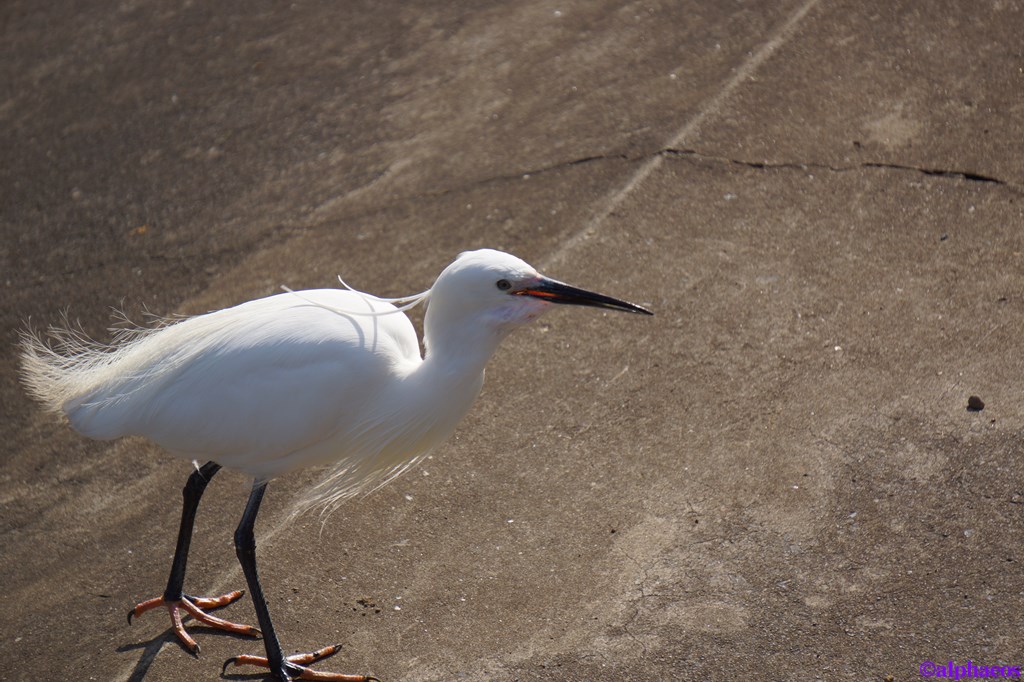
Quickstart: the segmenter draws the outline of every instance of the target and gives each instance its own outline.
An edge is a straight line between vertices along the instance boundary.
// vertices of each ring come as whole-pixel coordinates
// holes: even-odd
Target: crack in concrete
[[[655,157],[676,158],[688,157],[746,167],[761,170],[783,170],[787,169],[804,170],[812,169],[838,173],[867,169],[884,169],[914,172],[929,176],[949,178],[996,185],[1016,189],[1015,183],[993,176],[971,171],[941,168],[935,168],[888,162],[878,162],[868,161],[857,164],[840,166],[820,162],[764,161],[760,162],[704,153],[695,149],[667,147],[656,151],[633,156],[624,153],[612,154],[595,154],[509,175],[495,176],[478,181],[482,183],[524,178],[599,161],[619,161],[636,162],[648,160]],[[445,190],[440,193],[447,193],[454,190]]]
[[[418,196],[443,196],[483,185],[525,179],[597,162],[620,161],[631,163],[649,161],[655,158],[691,158],[761,170],[819,170],[824,172],[841,173],[867,169],[881,169],[913,172],[928,176],[955,179],[994,185],[1007,188],[1019,193],[1024,192],[1017,184],[997,177],[972,171],[941,168],[935,168],[887,162],[867,161],[850,165],[835,165],[819,162],[773,161],[752,161],[724,156],[704,153],[695,149],[666,147],[655,151],[634,155],[623,153],[595,154],[508,174],[496,175],[476,180],[466,185],[424,193]]]
[[[863,162],[858,164],[839,166],[817,162],[771,162],[767,161],[757,162],[703,153],[693,149],[666,148],[658,151],[654,154],[670,158],[683,158],[688,157],[762,170],[788,169],[807,170],[812,169],[836,173],[840,173],[866,169],[882,169],[914,172],[929,176],[959,179],[974,182],[993,184],[1019,191],[1018,187],[1013,183],[996,177],[971,171],[925,167],[885,162]]]

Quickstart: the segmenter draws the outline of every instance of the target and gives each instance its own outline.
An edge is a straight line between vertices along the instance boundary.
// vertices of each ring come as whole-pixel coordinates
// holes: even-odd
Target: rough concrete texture
[[[258,529],[264,582],[287,651],[341,641],[342,653],[318,667],[400,680],[918,679],[922,661],[1024,666],[1021,352],[1024,182],[1024,2],[551,2],[383,3],[10,0],[0,7],[0,267],[3,273],[0,466],[0,679],[211,680],[229,655],[260,652],[260,643],[193,627],[204,651],[196,661],[171,637],[163,613],[124,623],[129,606],[164,589],[187,466],[140,441],[90,443],[40,413],[17,384],[17,330],[60,322],[62,312],[102,339],[115,306],[134,319],[206,311],[290,287],[331,286],[335,274],[381,296],[421,291],[459,250],[487,246],[510,250],[560,278],[651,306],[655,319],[562,309],[508,340],[492,364],[483,396],[451,442],[417,470],[328,518],[284,523],[295,495],[317,472],[299,472],[272,483]],[[230,541],[249,483],[230,472],[214,481],[201,508],[186,588],[199,595],[243,586]],[[221,612],[234,620],[254,620],[248,599]],[[984,411],[966,410],[969,395],[984,399]]]

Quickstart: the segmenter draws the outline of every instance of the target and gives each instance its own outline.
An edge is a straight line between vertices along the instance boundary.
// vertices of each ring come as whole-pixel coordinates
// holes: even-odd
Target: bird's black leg
[[[129,612],[128,621],[158,606],[166,606],[171,614],[173,628],[181,641],[192,653],[198,654],[199,646],[185,630],[182,622],[180,610],[184,611],[200,621],[210,626],[246,635],[258,635],[260,631],[250,626],[231,623],[205,613],[202,609],[224,606],[240,598],[245,593],[237,591],[211,598],[197,598],[183,594],[183,587],[188,555],[198,506],[209,480],[222,468],[219,464],[210,461],[192,473],[182,491],[183,499],[181,522],[170,575],[163,597],[142,602]]]
[[[163,599],[167,602],[179,601],[183,596],[183,587],[187,561],[198,505],[209,481],[222,467],[211,460],[192,473],[182,491],[183,505],[178,537],[170,575]]]
[[[264,641],[266,658],[245,655],[232,658],[225,662],[224,671],[229,664],[242,665],[256,665],[270,668],[272,675],[284,682],[297,679],[342,682],[380,682],[373,676],[336,674],[310,670],[305,665],[334,654],[340,649],[340,645],[333,645],[312,653],[285,657],[273,626],[257,570],[254,525],[266,488],[267,483],[257,480],[254,485],[244,513],[235,534],[236,552],[251,594]]]
[[[283,656],[280,644],[273,626],[264,594],[258,576],[255,553],[256,547],[254,531],[254,525],[266,488],[266,482],[257,481],[254,485],[241,520],[235,534],[236,553],[248,585],[253,601],[271,669],[276,674],[283,670]],[[291,678],[282,677],[286,680]]]

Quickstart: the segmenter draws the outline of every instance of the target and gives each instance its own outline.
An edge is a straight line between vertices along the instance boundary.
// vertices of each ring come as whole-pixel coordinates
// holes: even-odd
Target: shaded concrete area
[[[0,679],[208,680],[226,657],[261,651],[261,644],[194,627],[203,652],[196,661],[172,641],[161,613],[124,624],[129,606],[164,589],[187,466],[138,441],[89,443],[39,413],[16,383],[18,328],[60,323],[62,311],[102,339],[114,305],[133,318],[202,312],[290,287],[331,286],[335,275],[382,296],[420,291],[460,250],[488,246],[510,250],[560,278],[651,306],[653,319],[560,309],[509,340],[493,361],[482,397],[453,440],[415,471],[322,521],[314,515],[285,523],[293,498],[317,473],[299,472],[272,483],[258,527],[264,583],[286,650],[301,650],[339,641],[344,650],[321,668],[373,673],[386,680],[803,679],[918,679],[922,661],[1023,665],[1022,484],[1019,333],[1024,312],[1021,229],[1024,224],[1024,5],[819,2],[430,4],[86,2],[48,6],[16,1],[0,7],[0,148],[2,308],[0,518]],[[230,541],[249,488],[243,476],[225,472],[212,485],[201,507],[186,589],[209,594],[243,585]],[[254,619],[245,599],[222,612],[231,619]],[[970,394],[984,399],[984,411],[966,411]]]

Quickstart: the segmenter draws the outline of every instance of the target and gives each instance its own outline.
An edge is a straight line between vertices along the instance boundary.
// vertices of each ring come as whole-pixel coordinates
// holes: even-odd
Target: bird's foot
[[[307,665],[333,655],[341,649],[340,643],[322,648],[311,653],[299,654],[286,657],[279,670],[275,671],[266,657],[242,655],[231,658],[226,661],[222,669],[222,675],[226,672],[229,665],[239,666],[248,665],[258,666],[271,669],[275,676],[285,682],[289,682],[293,680],[317,680],[327,682],[381,682],[377,677],[362,675],[341,674],[310,670]]]
[[[195,655],[199,655],[200,647],[185,629],[182,620],[182,611],[201,623],[218,629],[249,636],[259,636],[261,632],[257,628],[247,625],[233,623],[208,614],[203,609],[219,608],[232,603],[244,595],[244,591],[234,591],[217,597],[194,597],[183,595],[181,599],[169,601],[161,597],[140,603],[128,613],[128,622],[131,623],[132,619],[160,606],[166,607],[171,616],[173,629],[178,638],[188,651]]]

